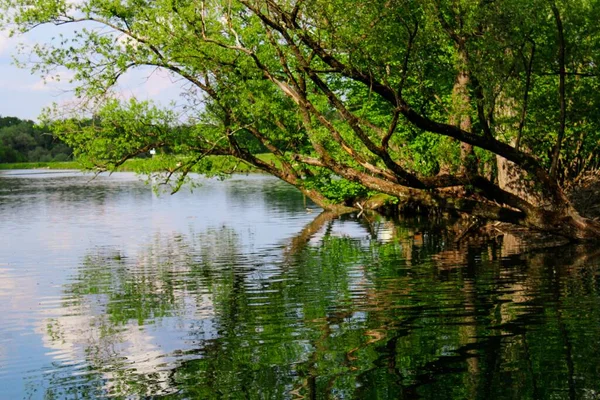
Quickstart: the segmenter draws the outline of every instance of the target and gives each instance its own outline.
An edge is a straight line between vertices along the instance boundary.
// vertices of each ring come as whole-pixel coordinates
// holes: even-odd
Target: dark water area
[[[600,399],[600,259],[593,248],[563,247],[544,251],[528,249],[508,234],[476,244],[457,245],[446,236],[443,223],[420,218],[387,219],[372,215],[351,215],[335,219],[308,202],[295,189],[266,176],[237,176],[226,181],[203,180],[200,187],[173,195],[156,195],[133,175],[123,173],[95,178],[74,172],[48,173],[13,171],[0,173],[0,399],[74,398],[389,399]]]

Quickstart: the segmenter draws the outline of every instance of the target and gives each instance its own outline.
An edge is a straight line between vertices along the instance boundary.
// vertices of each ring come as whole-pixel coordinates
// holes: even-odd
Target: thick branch
[[[531,83],[533,63],[535,54],[535,42],[532,41],[531,44],[532,45],[531,50],[529,61],[527,64],[526,75],[526,79],[523,100],[523,106],[521,111],[521,115],[518,128],[518,132],[515,147],[519,151],[522,133],[525,123],[528,103],[528,99]]]
[[[479,81],[475,76],[471,74],[471,79],[473,82],[475,88],[474,92],[475,92],[478,119],[482,128],[484,135],[489,138],[494,138],[489,124],[488,118],[487,120],[484,107],[484,98],[483,89]]]
[[[295,175],[292,167],[286,159],[284,155],[278,147],[274,146],[255,126],[246,126],[245,128],[266,148],[280,161],[285,172],[291,175]]]

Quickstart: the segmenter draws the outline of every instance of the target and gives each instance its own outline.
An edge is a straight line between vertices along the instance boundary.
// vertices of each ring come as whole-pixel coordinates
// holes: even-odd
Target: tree
[[[511,0],[490,1],[402,0],[352,1],[297,0],[128,1],[2,0],[6,23],[22,33],[43,24],[78,25],[78,34],[32,48],[41,61],[31,68],[44,74],[59,66],[74,70],[80,96],[105,105],[97,124],[80,127],[74,119],[55,124],[57,132],[82,155],[87,155],[92,162],[110,168],[150,148],[169,147],[187,156],[177,169],[184,175],[206,155],[234,156],[295,186],[322,207],[340,212],[356,206],[357,196],[352,189],[345,200],[334,202],[324,194],[332,175],[360,188],[362,196],[378,192],[427,205],[514,223],[580,240],[600,239],[600,223],[583,218],[567,199],[561,186],[573,176],[598,165],[597,69],[600,34],[597,25],[598,1],[588,0],[564,3],[539,0],[524,3]],[[187,80],[197,115],[197,126],[172,133],[173,114],[146,103],[103,101],[122,73],[142,65],[165,69]],[[514,189],[495,179],[494,155],[505,162],[524,185]],[[267,149],[279,163],[265,162],[249,149]]]
[[[0,117],[0,163],[23,162],[28,161],[30,162],[65,161],[70,159],[72,151],[67,145],[54,138],[48,127],[37,127],[33,121],[21,120],[15,117]]]

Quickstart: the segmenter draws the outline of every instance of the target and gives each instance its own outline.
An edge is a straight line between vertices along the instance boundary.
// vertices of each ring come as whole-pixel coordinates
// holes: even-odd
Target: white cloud
[[[122,50],[127,50],[128,48],[129,47],[136,48],[138,47],[140,43],[135,39],[130,36],[125,34],[122,34],[118,36],[116,40],[116,44],[120,46]]]
[[[0,55],[3,55],[7,48],[9,48],[11,44],[11,37],[10,39],[6,33],[7,32],[0,31]]]
[[[70,71],[64,71],[53,75],[47,76],[39,80],[28,87],[30,90],[37,91],[60,90],[68,90],[70,86],[70,82],[74,77],[74,73]]]
[[[87,2],[84,0],[68,0],[66,1],[67,5],[74,7],[79,7],[85,4]]]
[[[161,68],[155,68],[151,70],[146,68],[132,71],[124,75],[119,82],[119,87],[116,89],[121,92],[123,97],[128,98],[133,97],[147,99],[156,99],[166,92],[175,88],[179,89],[178,80],[171,72]]]
[[[17,51],[17,47],[22,44],[24,45],[28,44],[27,35],[15,34],[12,38],[7,30],[0,30],[0,57],[8,59],[13,55],[16,55]]]
[[[172,73],[161,69],[156,69],[148,78],[145,85],[148,95],[153,97],[159,95],[168,89],[172,88],[176,81],[176,77],[174,77]]]

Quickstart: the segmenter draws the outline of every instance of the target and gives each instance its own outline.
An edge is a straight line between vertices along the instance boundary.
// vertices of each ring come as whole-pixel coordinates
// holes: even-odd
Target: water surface
[[[596,398],[600,395],[600,330],[599,261],[592,250],[572,247],[533,252],[516,245],[509,234],[481,244],[454,244],[439,223],[420,219],[387,220],[381,217],[352,215],[333,219],[305,200],[295,189],[265,175],[237,176],[227,181],[205,180],[192,192],[185,190],[173,196],[156,194],[132,174],[92,177],[78,173],[13,171],[0,174],[0,398],[47,398],[164,397],[175,398],[353,399],[429,398],[433,399]]]

